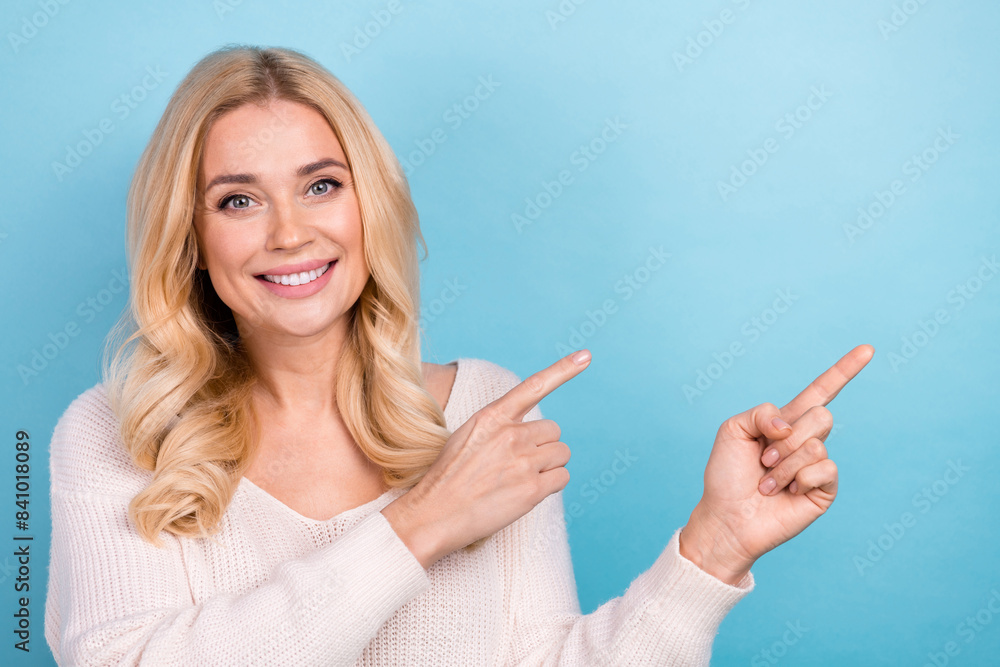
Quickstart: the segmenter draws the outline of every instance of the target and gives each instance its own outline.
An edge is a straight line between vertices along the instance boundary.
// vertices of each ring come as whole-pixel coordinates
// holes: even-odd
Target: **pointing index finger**
[[[824,406],[833,400],[849,381],[853,379],[874,356],[874,348],[870,345],[864,344],[856,347],[845,355],[835,364],[817,378],[805,389],[780,410],[783,418],[789,422],[794,422],[813,406]]]
[[[491,404],[501,408],[502,412],[514,421],[519,421],[548,394],[587,368],[591,358],[589,350],[580,350],[562,358],[550,366],[533,374]]]

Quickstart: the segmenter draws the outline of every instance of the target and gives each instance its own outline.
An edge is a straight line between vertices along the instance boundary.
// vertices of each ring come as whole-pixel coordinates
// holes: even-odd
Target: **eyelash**
[[[310,185],[308,189],[310,190],[316,185],[320,183],[329,183],[332,187],[329,191],[319,196],[324,196],[330,194],[336,190],[342,188],[343,184],[335,179],[328,177],[316,181]],[[248,195],[236,193],[224,197],[216,204],[216,209],[221,211],[227,208],[229,203],[234,199],[238,197],[245,197],[251,199]],[[234,210],[243,210],[241,209],[231,209]]]

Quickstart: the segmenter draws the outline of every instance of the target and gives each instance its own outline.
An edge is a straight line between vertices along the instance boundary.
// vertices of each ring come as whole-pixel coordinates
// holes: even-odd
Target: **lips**
[[[333,258],[320,259],[310,260],[294,264],[288,264],[274,267],[254,275],[260,277],[265,275],[276,276],[287,275],[305,272],[320,268],[336,260]]]
[[[328,262],[319,267],[311,270],[293,273],[271,274],[265,274],[257,277],[266,281],[277,284],[295,286],[308,284],[316,280],[327,272],[332,266],[333,262]]]
[[[322,291],[331,281],[339,261],[335,259],[325,264],[321,264],[319,268],[303,272],[279,274],[262,274],[255,277],[261,286],[275,296],[287,299],[301,299],[310,297]]]

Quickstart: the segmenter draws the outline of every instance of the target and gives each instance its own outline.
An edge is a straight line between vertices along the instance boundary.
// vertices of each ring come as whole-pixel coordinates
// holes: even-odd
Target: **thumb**
[[[773,403],[763,403],[730,419],[731,425],[749,439],[756,439],[763,436],[773,440],[783,439],[791,434],[792,430],[790,425],[781,418],[779,409]]]

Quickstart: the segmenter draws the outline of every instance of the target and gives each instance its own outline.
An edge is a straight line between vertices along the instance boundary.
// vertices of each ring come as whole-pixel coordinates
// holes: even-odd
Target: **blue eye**
[[[222,210],[230,207],[228,206],[230,202],[235,203],[231,210],[244,210],[250,207],[252,200],[249,196],[241,194],[235,194],[231,195],[228,195],[218,202],[217,207],[218,210]]]
[[[248,195],[240,194],[233,194],[225,197],[218,202],[217,206],[218,210],[228,209],[233,210],[245,210],[251,207],[253,200]],[[324,178],[312,184],[308,190],[313,194],[319,196],[330,194],[335,190],[343,187],[342,183],[332,178]],[[228,206],[231,202],[233,206]]]
[[[342,184],[331,178],[325,178],[319,181],[318,181],[311,186],[310,190],[313,194],[320,195],[329,194],[334,189],[342,187]],[[320,191],[316,190],[317,186],[323,186]]]

